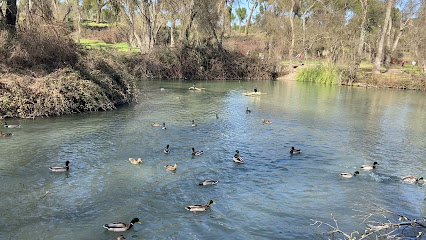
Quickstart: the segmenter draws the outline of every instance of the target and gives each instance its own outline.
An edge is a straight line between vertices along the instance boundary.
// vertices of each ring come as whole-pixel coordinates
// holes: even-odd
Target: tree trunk
[[[6,20],[6,24],[9,29],[13,31],[15,31],[16,30],[17,10],[16,0],[7,0],[6,3],[6,15],[5,13]]]
[[[103,0],[98,0],[97,8],[96,23],[99,24],[101,19],[102,9],[104,5],[103,2]]]
[[[393,5],[393,0],[387,0],[387,2],[386,13],[384,22],[379,41],[378,47],[377,54],[374,61],[373,66],[373,73],[380,73],[380,69],[383,55],[383,51],[385,36],[387,31],[388,23]]]
[[[229,36],[233,35],[232,34],[232,10],[233,2],[235,1],[231,0],[230,3],[229,13],[228,11],[229,15],[229,25],[228,23],[229,27]]]
[[[351,84],[356,80],[356,76],[357,70],[359,67],[362,59],[361,57],[362,55],[366,32],[365,26],[367,21],[368,1],[369,0],[359,0],[361,4],[362,8],[362,17],[360,29],[360,35],[357,49],[355,53],[355,58],[354,63],[349,70],[349,85],[353,85]]]
[[[294,15],[293,13],[295,4],[295,0],[291,0],[291,8],[289,14],[290,19],[291,35],[291,43],[289,51],[289,59],[291,60],[293,58],[293,54],[295,43],[295,37],[294,20]]]
[[[170,32],[170,47],[173,48],[175,47],[174,33],[175,25],[175,20],[173,20],[171,25]]]
[[[245,32],[246,37],[248,34],[249,27],[251,22],[251,18],[254,11],[257,6],[257,0],[254,0],[252,8],[246,23]]]
[[[388,27],[386,35],[387,40],[386,41],[385,62],[385,66],[387,72],[390,67],[391,59],[391,37],[392,23],[392,19],[390,18],[389,20]]]

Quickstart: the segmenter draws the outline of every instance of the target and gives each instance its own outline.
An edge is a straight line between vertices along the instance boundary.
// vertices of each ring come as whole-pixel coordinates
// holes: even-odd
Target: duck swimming
[[[345,178],[351,178],[355,176],[359,175],[359,171],[355,171],[353,174],[349,173],[340,173],[341,176]]]
[[[198,156],[204,153],[203,151],[195,151],[195,149],[194,148],[190,149],[192,150],[192,155]]]
[[[165,123],[163,123],[163,125],[162,129],[165,130],[167,129],[165,125]]]
[[[205,210],[209,209],[211,204],[216,204],[212,201],[214,200],[210,200],[206,205],[196,204],[198,205],[193,205],[185,207],[186,210],[196,213],[195,212],[207,211]]]
[[[173,171],[175,171],[177,169],[177,165],[176,162],[173,166],[171,165],[167,165],[165,166],[166,170]]]
[[[373,165],[363,165],[362,164],[361,169],[366,170],[371,170],[376,168],[376,165],[380,165],[376,162],[374,162]]]
[[[161,124],[153,122],[152,121],[152,126],[161,126]]]
[[[22,126],[20,125],[8,125],[7,122],[4,122],[3,125],[5,128],[19,128]]]
[[[192,127],[198,126],[197,125],[193,119],[192,121]]]
[[[296,154],[301,153],[301,149],[295,149],[294,146],[293,146],[290,151],[290,154]]]
[[[239,155],[239,151],[237,150],[236,149],[236,153],[233,157],[233,161],[237,163],[244,163],[244,159]]]
[[[66,163],[64,167],[49,167],[50,171],[55,172],[65,172],[69,170],[69,163],[71,162],[67,161],[66,162]]]
[[[266,124],[270,124],[272,122],[270,120],[266,120],[262,118],[262,123]]]
[[[408,183],[417,183],[424,182],[424,178],[423,177],[417,178],[411,175],[407,175],[409,176],[402,177],[402,181]]]
[[[137,159],[137,160],[133,158],[129,158],[130,163],[137,165],[141,163],[142,163],[142,159],[140,158]]]
[[[170,153],[170,149],[168,144],[164,150],[165,155],[166,154]]]
[[[246,114],[247,114],[251,113],[251,109],[250,111],[248,107],[246,109]]]
[[[7,138],[7,137],[11,137],[12,135],[12,133],[3,133],[1,130],[0,133],[0,137]]]
[[[218,181],[214,180],[207,179],[199,183],[200,186],[210,185],[214,185],[217,184]]]
[[[116,222],[115,223],[105,224],[103,227],[108,230],[110,231],[117,232],[121,232],[126,231],[132,228],[135,223],[137,223],[141,224],[141,223],[138,218],[133,218],[130,223]]]

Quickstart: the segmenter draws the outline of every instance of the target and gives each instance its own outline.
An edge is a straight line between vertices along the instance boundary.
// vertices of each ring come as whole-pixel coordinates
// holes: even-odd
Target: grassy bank
[[[356,81],[351,85],[364,87],[387,88],[392,88],[416,90],[426,91],[426,76],[418,71],[415,67],[406,68],[398,67],[391,69],[385,73],[377,74],[372,74],[371,69],[364,66],[358,69]],[[309,66],[305,66],[297,71],[296,79],[299,81],[304,81],[328,84],[340,84],[345,85],[347,77],[346,74],[345,66],[337,67],[328,63],[317,64]]]

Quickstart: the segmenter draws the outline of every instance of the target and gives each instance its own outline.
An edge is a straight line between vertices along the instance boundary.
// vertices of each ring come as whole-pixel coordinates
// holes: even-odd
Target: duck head
[[[137,218],[133,218],[130,223],[132,224],[137,223],[141,224],[140,220]]]
[[[215,204],[213,200],[209,200],[209,201],[207,205]]]
[[[236,150],[236,153],[239,154],[239,150]]]
[[[67,160],[65,165],[68,167],[70,162]]]
[[[195,152],[195,149],[193,148],[190,150],[193,152]]]
[[[355,171],[354,174],[355,175],[359,175],[360,174],[359,171]]]
[[[3,125],[6,126],[8,125],[7,122],[3,122]]]
[[[378,162],[375,161],[373,164],[374,165],[379,165]]]

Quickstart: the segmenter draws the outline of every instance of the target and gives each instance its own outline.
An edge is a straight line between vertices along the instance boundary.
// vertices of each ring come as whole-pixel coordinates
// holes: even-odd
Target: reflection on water
[[[424,187],[400,183],[400,177],[409,174],[421,176],[426,168],[426,109],[425,92],[363,89],[290,82],[198,82],[196,86],[205,87],[206,91],[189,91],[190,82],[140,82],[141,92],[139,103],[113,111],[88,113],[69,116],[28,120],[9,120],[9,124],[21,124],[23,128],[4,131],[14,133],[11,139],[0,139],[0,210],[3,216],[0,220],[0,239],[115,239],[119,234],[109,232],[102,228],[103,224],[116,221],[130,222],[132,218],[139,217],[143,223],[123,234],[129,239],[298,239],[320,238],[318,234],[328,230],[311,226],[311,219],[330,221],[330,214],[336,217],[342,231],[363,230],[362,219],[353,218],[365,205],[373,204],[416,218],[425,216]],[[375,161],[380,164],[377,170],[369,172],[361,171],[359,178],[341,179],[339,172],[355,172],[363,164],[370,164]],[[206,203],[212,198],[216,203],[208,212],[194,214],[184,210],[185,206]],[[48,167],[61,165],[70,160],[70,171],[66,173],[50,173]],[[243,97],[242,92],[251,91],[255,87],[267,94],[256,97]],[[235,164],[231,158],[237,148],[245,160],[246,164]],[[200,187],[197,183],[206,178],[219,180],[217,185]],[[143,164],[136,166],[128,163],[128,157],[143,158]],[[289,151],[292,145],[303,150],[301,154],[290,156]],[[165,171],[164,165],[176,163],[178,167],[176,172]],[[191,147],[204,151],[204,155],[192,157]],[[152,122],[166,123],[167,130],[151,126]],[[171,153],[166,155],[162,150],[170,143]],[[262,124],[261,118],[271,120],[272,124]],[[245,111],[247,107],[253,111],[249,115]],[[190,126],[193,119],[198,127]]]

